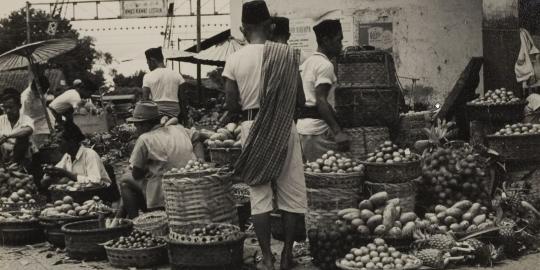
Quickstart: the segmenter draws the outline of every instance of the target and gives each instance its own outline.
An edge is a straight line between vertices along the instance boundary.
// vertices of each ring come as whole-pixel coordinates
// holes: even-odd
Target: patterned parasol
[[[73,39],[52,39],[50,40],[41,41],[21,46],[0,55],[0,71],[8,70],[26,67],[30,64],[41,64],[46,63],[49,59],[71,50],[77,45],[77,41]]]

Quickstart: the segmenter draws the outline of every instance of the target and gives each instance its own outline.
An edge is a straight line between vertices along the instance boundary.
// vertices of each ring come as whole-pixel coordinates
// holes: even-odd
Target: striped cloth
[[[299,53],[288,45],[271,42],[266,42],[264,47],[262,73],[261,75],[262,85],[259,99],[260,103],[259,113],[255,119],[241,154],[235,165],[235,171],[242,176],[247,185],[253,186],[265,184],[278,178],[286,161],[288,142],[291,131],[295,109],[298,78]]]

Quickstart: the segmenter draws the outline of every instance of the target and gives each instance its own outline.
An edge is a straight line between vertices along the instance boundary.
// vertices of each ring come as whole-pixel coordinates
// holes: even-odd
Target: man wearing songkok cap
[[[137,216],[140,211],[164,209],[164,195],[161,183],[163,174],[173,168],[184,168],[190,160],[197,158],[204,158],[202,146],[198,132],[194,129],[187,129],[180,125],[161,125],[161,117],[157,105],[150,101],[138,102],[133,112],[133,116],[126,120],[134,124],[137,130],[138,136],[129,161],[132,172],[123,176],[120,182],[120,187],[122,199],[122,207],[117,216],[133,218]]]
[[[290,37],[289,23],[289,19],[285,17],[281,17],[277,16],[276,17],[272,17],[272,21],[275,26],[275,27],[272,34],[272,41],[279,43],[287,44]]]
[[[270,213],[277,207],[281,212],[285,228],[285,244],[282,252],[281,269],[290,269],[292,264],[292,250],[295,227],[301,215],[305,213],[307,208],[307,198],[299,137],[293,122],[295,107],[304,103],[304,99],[299,76],[299,52],[286,45],[269,41],[273,26],[268,9],[264,1],[251,1],[243,4],[241,30],[249,44],[234,53],[227,59],[223,74],[226,79],[225,88],[227,109],[231,112],[240,112],[244,121],[241,126],[243,151],[235,166],[235,170],[250,187],[251,213],[264,260],[258,267],[262,269],[274,269],[273,264],[274,260],[270,247]]]
[[[179,119],[185,119],[187,115],[185,100],[179,100],[179,94],[180,88],[178,87],[186,81],[179,72],[166,68],[162,51],[162,47],[151,48],[145,51],[148,66],[150,70],[143,78],[143,91],[142,100],[151,100],[156,103],[161,114],[171,117],[179,117]]]
[[[339,20],[325,20],[313,27],[316,37],[318,45],[317,51],[304,62],[300,68],[303,87],[306,99],[305,105],[301,110],[297,124],[297,128],[301,138],[304,158],[309,161],[314,161],[330,150],[348,150],[350,138],[343,132],[336,119],[336,115],[334,109],[334,94],[337,78],[334,72],[334,67],[332,63],[329,59],[337,56],[341,53],[343,36],[341,26]]]

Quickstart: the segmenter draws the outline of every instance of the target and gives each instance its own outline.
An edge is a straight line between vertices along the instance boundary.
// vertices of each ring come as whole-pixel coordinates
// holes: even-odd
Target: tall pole
[[[31,38],[30,15],[30,6],[31,6],[30,2],[27,1],[26,4],[26,24],[27,40],[27,44],[31,43]],[[30,71],[30,66],[29,69]]]
[[[197,53],[199,53],[201,49],[201,0],[197,0]],[[197,63],[197,80],[198,98],[199,102],[202,102],[201,75],[201,64]]]

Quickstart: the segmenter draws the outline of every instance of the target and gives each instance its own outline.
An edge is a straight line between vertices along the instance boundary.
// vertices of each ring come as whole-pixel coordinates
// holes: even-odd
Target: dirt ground
[[[36,244],[38,245],[19,247],[0,247],[0,270],[65,270],[72,269],[107,270],[118,269],[109,265],[106,261],[98,262],[86,262],[74,261],[67,259],[65,253],[55,251],[46,244]],[[506,261],[492,268],[478,268],[474,267],[468,268],[458,268],[465,270],[479,270],[484,269],[503,270],[527,270],[540,269],[540,254],[533,254],[524,257],[517,261]],[[315,270],[319,268],[312,265],[308,256],[307,256],[305,248],[297,248],[297,258],[298,266],[293,269],[300,270]],[[252,257],[258,249],[256,244],[250,244],[250,238],[245,241],[244,258]],[[280,253],[281,246],[279,242],[276,242],[272,245],[276,255]],[[250,270],[255,269],[253,265],[246,265],[243,270]],[[155,268],[154,269],[164,270],[170,268],[166,266]],[[275,269],[279,269],[277,264]]]

